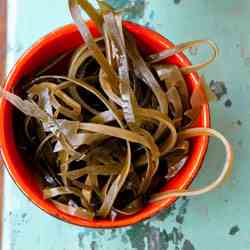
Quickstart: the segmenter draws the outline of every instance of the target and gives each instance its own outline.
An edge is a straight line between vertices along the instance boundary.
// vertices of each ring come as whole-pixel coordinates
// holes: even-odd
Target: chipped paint
[[[194,246],[193,245],[189,240],[185,240],[183,245],[182,250],[195,250]]]
[[[183,226],[185,221],[185,217],[187,213],[187,210],[190,200],[186,198],[178,199],[178,203],[163,211],[156,217],[146,222],[138,224],[134,226],[129,228],[126,232],[129,238],[130,243],[132,248],[142,250],[147,249],[146,246],[147,245],[149,249],[155,250],[162,249],[167,249],[174,246],[174,249],[180,249],[184,243],[184,239],[187,238],[183,230]],[[175,225],[171,228],[161,227],[162,223],[167,223],[173,219],[171,218],[180,218],[181,222],[176,221]],[[147,239],[145,241],[141,239]]]
[[[229,235],[233,236],[237,234],[240,230],[239,226],[237,225],[236,225],[232,227],[229,232]]]
[[[27,213],[22,213],[22,217],[24,220],[27,216]]]
[[[149,230],[151,231],[150,232],[147,238],[147,242],[148,248],[150,250],[157,250],[159,249],[161,244],[160,237],[160,230],[156,228],[154,231]]]
[[[84,237],[84,233],[79,233],[78,236],[78,245],[81,250],[84,249],[84,242],[83,241]]]
[[[119,0],[121,1],[113,0],[108,0],[109,3],[116,9],[124,9],[123,14],[124,18],[141,24],[151,29],[156,29],[156,25],[159,26],[161,25],[158,23],[153,22],[156,21],[156,16],[155,11],[151,9],[152,10],[148,10],[149,2],[145,0]]]
[[[179,248],[182,241],[184,237],[184,236],[181,230],[179,229],[181,228],[173,227],[172,231],[168,234],[168,238],[170,242],[171,240],[173,244],[174,244],[175,248]]]
[[[223,96],[227,94],[227,89],[224,81],[218,81],[212,80],[209,85],[210,87],[210,88],[217,97],[220,100]]]
[[[133,20],[137,20],[141,18],[143,18],[145,11],[146,5],[146,1],[144,0],[135,0],[137,1],[131,0],[119,0],[121,1],[113,0],[108,0],[109,3],[116,9],[126,9],[125,13],[125,17],[128,19]]]
[[[127,232],[126,232],[128,236],[132,247],[138,250],[144,250],[145,248],[145,243],[143,239],[147,235],[149,230],[148,225],[145,225],[144,227],[143,223],[140,223],[136,225],[127,230]]]
[[[153,10],[151,10],[149,17],[152,21],[155,17],[155,11]]]
[[[181,2],[181,0],[174,0],[174,4],[180,4]]]
[[[227,99],[224,104],[226,108],[230,108],[232,105],[232,101],[229,99]]]
[[[183,224],[184,222],[185,215],[187,212],[187,208],[189,203],[189,199],[188,199],[184,197],[182,200],[183,202],[179,208],[178,210],[178,214],[176,216],[176,222],[180,224]]]
[[[124,234],[122,234],[121,239],[124,244],[127,244],[128,242],[128,237]]]
[[[238,126],[242,126],[242,121],[241,120],[237,120],[237,122],[236,122]]]
[[[97,242],[96,241],[92,241],[90,247],[91,250],[97,250]]]
[[[184,217],[181,215],[177,215],[176,218],[176,222],[180,224],[183,224],[184,220]]]
[[[239,146],[245,146],[241,148],[240,157],[236,157],[234,176],[239,180],[230,190],[230,181],[218,192],[190,201],[183,216],[179,211],[185,200],[179,199],[174,206],[140,225],[122,229],[110,230],[92,230],[72,226],[50,217],[28,202],[6,174],[5,188],[6,200],[4,213],[5,227],[4,241],[5,245],[4,250],[48,250],[58,249],[69,250],[91,250],[91,242],[95,241],[94,247],[98,249],[135,250],[147,250],[151,248],[159,250],[180,250],[207,249],[208,245],[212,249],[244,249],[249,243],[249,236],[246,232],[250,230],[249,225],[245,223],[244,232],[236,232],[233,237],[230,233],[232,228],[228,227],[232,221],[232,214],[237,214],[238,223],[244,223],[249,213],[249,198],[239,192],[244,189],[249,177],[249,153],[246,146],[249,141],[248,124],[245,112],[239,112],[241,107],[246,107],[249,103],[248,92],[246,87],[249,83],[250,43],[250,30],[244,15],[234,18],[229,12],[225,13],[230,6],[232,10],[233,0],[225,1],[190,1],[188,8],[184,8],[186,1],[174,0],[168,1],[162,0],[152,1],[112,0],[113,3],[121,6],[129,2],[135,2],[140,5],[138,13],[134,12],[130,19],[140,23],[154,26],[159,32],[175,41],[180,41],[206,36],[217,41],[221,46],[221,55],[216,64],[208,68],[207,77],[217,77],[213,79],[224,79],[223,83],[230,92],[230,98],[233,102],[233,107],[225,116],[221,112],[221,107],[229,96],[222,91],[221,102],[211,104],[211,112],[213,119],[213,127],[221,129],[227,136],[229,135],[236,151]],[[65,15],[66,11],[60,0],[53,1],[54,8],[58,10],[54,18],[47,14],[49,21],[47,25],[43,18],[37,18],[40,13],[48,13],[49,0],[37,1],[27,0],[13,10],[14,3],[19,1],[12,0],[10,6],[10,16],[11,22],[9,36],[9,44],[8,69],[14,63],[18,55],[31,45],[37,37],[47,33],[57,27],[63,25],[62,21],[71,22]],[[212,150],[214,157],[209,157],[202,170],[213,171],[214,161],[225,152],[221,150]],[[245,13],[250,11],[250,1],[240,0],[236,3],[245,6]],[[176,239],[176,235],[183,235],[176,245],[172,239]],[[22,220],[22,213],[27,213],[24,224]],[[201,184],[206,182],[210,178],[205,176]],[[223,219],[218,224],[218,218],[222,213]],[[237,133],[232,133],[231,129],[237,127]],[[240,32],[242,36],[244,41],[240,44]],[[207,210],[203,212],[200,208],[205,206]],[[33,25],[29,25],[30,20],[34,20]],[[33,11],[36,6],[40,11]],[[17,20],[15,25],[15,12],[17,16]],[[28,23],[30,31],[26,32]],[[222,237],[213,237],[218,234]],[[141,245],[135,241],[142,242]]]
[[[176,211],[176,206],[174,203],[170,208],[166,209],[165,209],[159,213],[156,217],[156,220],[162,221],[166,221],[164,220],[170,216],[173,216],[174,214],[175,209]]]
[[[241,120],[236,120],[238,121],[234,121],[232,122],[233,126],[240,127],[244,124],[243,123]]]
[[[127,231],[127,233],[130,239],[131,245],[133,249],[142,250],[146,249],[146,246],[145,241],[141,240],[145,238],[146,238],[147,245],[149,250],[165,250],[169,249],[170,245],[170,244],[176,248],[174,249],[180,249],[182,241],[184,237],[184,236],[180,229],[176,227],[173,227],[171,231],[168,233],[165,229],[161,231],[160,229],[153,226],[148,222],[143,225],[143,223],[139,224]]]

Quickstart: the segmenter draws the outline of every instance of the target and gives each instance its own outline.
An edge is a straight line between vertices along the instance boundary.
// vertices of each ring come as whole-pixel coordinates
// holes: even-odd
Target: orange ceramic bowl
[[[37,182],[22,156],[16,146],[13,128],[13,107],[6,101],[2,99],[0,110],[0,140],[2,155],[8,170],[13,179],[17,185],[30,200],[44,211],[49,214],[70,223],[85,227],[98,228],[111,228],[128,226],[142,221],[155,215],[175,202],[176,198],[170,198],[161,202],[149,204],[136,214],[119,218],[114,221],[101,219],[90,221],[75,217],[64,213],[57,209],[53,204],[48,201],[43,199],[42,193]],[[18,83],[22,77],[36,71],[39,67],[62,53],[77,47],[83,43],[83,41],[75,25],[67,25],[53,32],[50,33],[34,44],[17,62],[10,73],[4,86],[5,90],[12,90]],[[198,137],[192,140],[192,146],[187,163],[177,176],[167,183],[162,189],[162,191],[187,188],[194,178],[201,167],[207,149],[208,141],[207,137]],[[135,36],[142,52],[146,54],[159,52],[174,45],[159,34],[146,28],[130,22],[124,22],[124,26]],[[183,67],[191,64],[183,54],[178,54],[166,60],[167,63],[174,64]],[[203,127],[209,127],[209,107],[205,105],[197,122],[196,126]],[[191,92],[198,83],[198,74],[192,73],[185,76],[190,92]],[[88,22],[89,29],[95,38],[101,35],[95,26],[92,22]]]

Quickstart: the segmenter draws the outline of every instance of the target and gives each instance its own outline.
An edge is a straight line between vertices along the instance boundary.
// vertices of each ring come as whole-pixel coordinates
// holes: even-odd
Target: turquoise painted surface
[[[208,81],[218,86],[225,86],[221,99],[216,103],[211,105],[213,127],[223,132],[233,143],[236,155],[235,167],[232,176],[222,188],[213,193],[192,199],[181,199],[172,207],[153,219],[129,228],[114,230],[91,230],[72,226],[57,220],[45,214],[28,201],[12,182],[7,173],[5,173],[5,194],[3,250],[89,250],[100,250],[105,249],[130,250],[134,249],[143,250],[208,250],[212,249],[217,250],[250,250],[250,225],[249,221],[250,199],[248,193],[250,173],[249,169],[250,157],[248,144],[250,137],[250,100],[249,96],[250,84],[250,29],[248,21],[250,10],[250,2],[246,0],[199,1],[195,0],[153,0],[147,1],[109,0],[118,7],[123,7],[128,4],[133,12],[127,17],[153,28],[176,43],[193,39],[208,38],[216,41],[221,49],[220,58],[203,73]],[[52,1],[12,0],[9,4],[10,27],[9,32],[8,68],[10,68],[21,53],[40,37],[55,28],[71,21],[66,6],[66,1],[56,0]],[[192,186],[201,186],[214,178],[219,172],[224,155],[223,149],[219,143],[211,141],[206,161],[203,168]],[[194,62],[202,60],[197,54],[203,50],[193,51],[191,57]]]

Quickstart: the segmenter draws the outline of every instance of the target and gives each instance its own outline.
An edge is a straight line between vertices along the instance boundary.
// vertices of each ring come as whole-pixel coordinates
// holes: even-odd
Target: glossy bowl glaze
[[[44,211],[49,214],[70,223],[85,227],[98,228],[111,228],[128,226],[142,221],[155,215],[175,202],[176,198],[169,198],[164,201],[147,205],[139,212],[132,216],[121,217],[114,221],[108,220],[97,220],[89,221],[66,214],[57,209],[53,204],[44,199],[40,188],[31,170],[33,166],[28,166],[25,160],[17,149],[13,129],[13,107],[6,101],[2,99],[0,110],[0,141],[2,154],[8,170],[13,179],[17,185],[30,200]],[[17,62],[10,73],[4,87],[7,90],[11,90],[17,85],[21,78],[34,72],[42,65],[64,52],[68,51],[81,45],[83,41],[75,25],[67,25],[47,35],[34,44]],[[200,169],[207,149],[208,141],[207,137],[198,137],[192,140],[192,145],[188,160],[185,166],[178,175],[165,185],[162,191],[173,189],[182,189],[188,187]],[[155,53],[173,46],[171,42],[159,34],[144,27],[130,22],[124,22],[124,26],[134,35],[140,48],[144,54]],[[209,127],[210,122],[209,115],[209,107],[205,105],[195,126],[204,127]],[[182,67],[191,64],[183,54],[178,54],[166,60],[166,63],[175,64]],[[195,72],[185,76],[190,93],[198,83],[198,76]],[[94,37],[99,37],[100,34],[92,22],[87,22],[90,30]]]

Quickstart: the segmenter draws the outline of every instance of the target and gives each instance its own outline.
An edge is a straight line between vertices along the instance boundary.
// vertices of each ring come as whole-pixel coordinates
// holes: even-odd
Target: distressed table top
[[[250,84],[250,29],[249,22],[250,0],[223,0],[219,1],[193,0],[152,0],[148,1],[140,0],[109,0],[118,7],[122,7],[130,2],[131,12],[128,18],[146,25],[156,30],[171,40],[176,43],[194,39],[209,38],[216,41],[221,50],[220,58],[203,73],[207,80],[221,98],[218,102],[211,105],[213,127],[221,131],[230,139],[233,144],[236,155],[235,165],[232,176],[223,187],[212,193],[194,199],[181,199],[173,206],[156,217],[143,223],[125,229],[109,230],[92,230],[76,227],[57,220],[47,215],[30,203],[16,187],[6,172],[5,174],[4,199],[4,230],[2,244],[4,250],[94,250],[111,249],[122,250],[126,249],[175,250],[236,250],[250,250],[250,225],[249,220],[250,197],[247,192],[250,175],[249,167],[250,157],[248,144],[250,137],[250,100],[249,96]],[[9,14],[8,51],[8,71],[17,58],[40,37],[53,29],[71,21],[66,5],[67,1],[55,0],[51,1],[11,0],[8,7]],[[192,186],[201,186],[214,178],[219,172],[224,155],[223,147],[215,141],[211,140],[207,158],[203,168]],[[199,57],[203,49],[191,51],[191,57],[194,62],[204,59]]]

